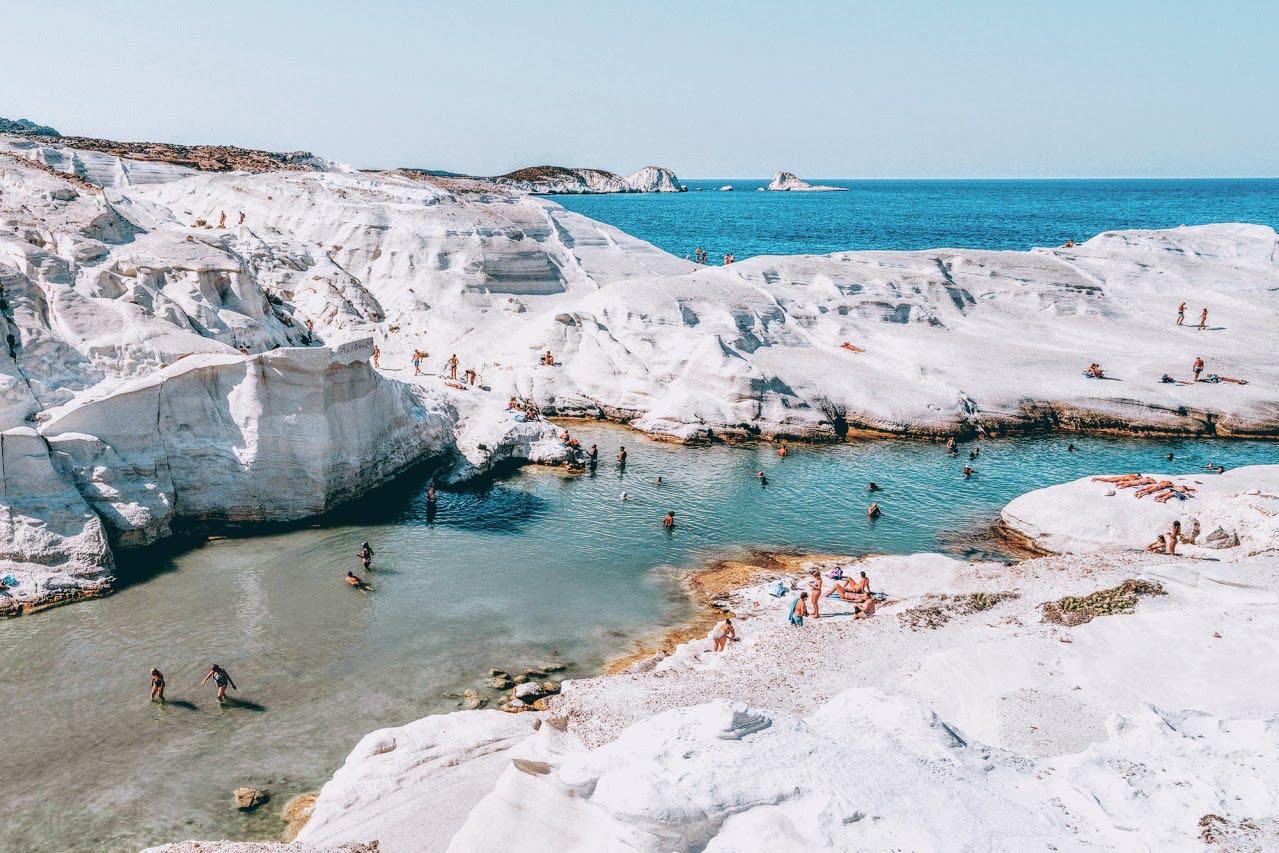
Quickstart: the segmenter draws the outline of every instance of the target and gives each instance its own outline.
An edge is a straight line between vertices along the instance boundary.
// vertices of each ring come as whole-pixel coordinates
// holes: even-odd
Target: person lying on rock
[[[877,606],[877,602],[873,596],[867,595],[863,603],[854,608],[854,619],[863,619],[874,615]]]

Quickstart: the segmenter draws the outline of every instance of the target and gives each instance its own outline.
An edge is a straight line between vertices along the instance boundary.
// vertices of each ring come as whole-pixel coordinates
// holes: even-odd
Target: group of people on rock
[[[692,254],[691,259],[695,264],[705,265],[709,264],[709,255],[701,246],[697,246]],[[727,266],[735,262],[735,255],[732,253],[724,253],[722,261],[723,265]]]
[[[1185,302],[1181,302],[1178,307],[1175,324],[1182,327],[1184,324],[1187,306]],[[1198,330],[1205,330],[1209,314],[1209,309],[1205,306],[1201,311],[1197,325]]]

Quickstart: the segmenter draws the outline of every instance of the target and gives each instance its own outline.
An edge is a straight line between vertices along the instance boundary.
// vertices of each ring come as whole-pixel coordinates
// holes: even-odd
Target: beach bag
[[[833,580],[839,580],[843,578],[842,568],[837,567],[828,573],[828,577]]]
[[[779,598],[786,595],[789,590],[787,586],[783,581],[779,580],[774,583],[768,590],[770,596]]]

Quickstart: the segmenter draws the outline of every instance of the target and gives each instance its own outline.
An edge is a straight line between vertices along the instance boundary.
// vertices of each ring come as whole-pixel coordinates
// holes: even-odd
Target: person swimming
[[[876,492],[881,490],[881,487],[875,482],[873,481],[868,484],[868,492]]]
[[[875,519],[879,517],[881,513],[880,507],[877,502],[872,502],[867,509],[867,514],[870,519]]]
[[[345,580],[349,585],[357,589],[369,591],[371,588],[365,581],[357,576],[352,572],[348,571]]]
[[[217,701],[221,703],[225,702],[225,694],[228,684],[233,690],[238,688],[225,670],[217,663],[212,664],[209,672],[200,683],[201,686],[207,682],[212,678],[217,689]]]
[[[630,499],[628,492],[624,491],[620,493],[619,500],[623,502],[629,501]]]
[[[777,455],[781,458],[785,458],[788,454],[788,449],[785,444],[779,446],[777,451]]]
[[[963,475],[965,479],[970,478],[974,473],[974,469],[970,466],[966,465],[963,470]]]
[[[673,511],[668,511],[663,520],[663,526],[667,531],[671,531],[675,526],[675,515]]]
[[[664,485],[664,482],[662,476],[658,476],[656,479],[655,484],[656,486],[660,486]]]
[[[766,486],[768,483],[768,479],[764,471],[758,471],[756,475],[757,480],[760,482],[761,486]]]

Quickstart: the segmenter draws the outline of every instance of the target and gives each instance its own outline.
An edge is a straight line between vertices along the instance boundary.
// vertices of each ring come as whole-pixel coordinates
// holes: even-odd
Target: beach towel
[[[0,583],[3,583],[5,586],[10,587],[16,586],[18,583],[17,579],[11,575],[7,575],[0,579]]]
[[[768,592],[770,596],[777,597],[779,598],[785,595],[789,590],[787,586],[784,582],[779,580],[769,588]]]

